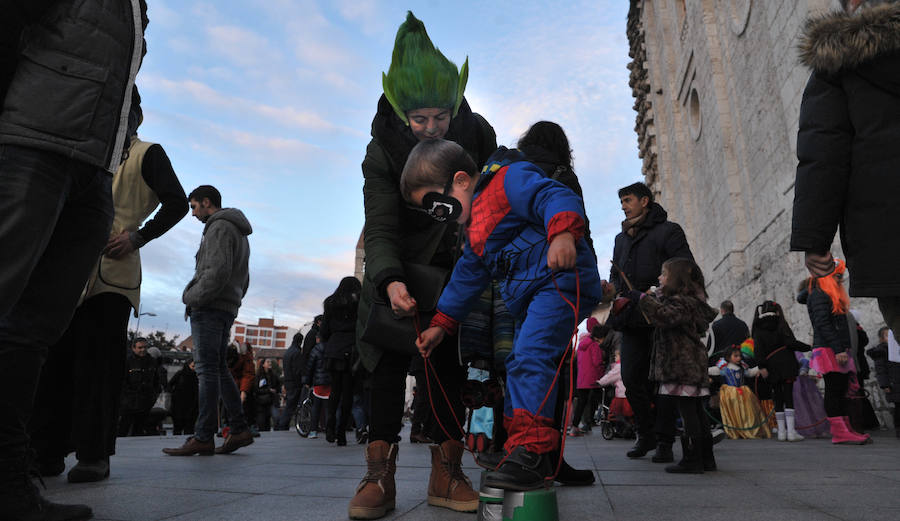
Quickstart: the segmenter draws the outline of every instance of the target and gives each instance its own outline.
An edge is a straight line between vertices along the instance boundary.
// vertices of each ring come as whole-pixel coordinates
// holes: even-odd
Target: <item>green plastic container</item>
[[[524,492],[506,491],[503,501],[503,508],[502,515],[503,521],[558,521],[558,505],[555,489],[544,489]]]

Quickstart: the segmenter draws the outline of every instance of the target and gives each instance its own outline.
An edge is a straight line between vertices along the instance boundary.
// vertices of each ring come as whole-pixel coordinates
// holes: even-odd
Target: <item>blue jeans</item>
[[[110,175],[101,169],[61,155],[32,148],[0,144],[0,459],[24,453],[28,442],[25,426],[31,414],[37,382],[49,347],[57,341],[68,326],[83,288],[108,239],[113,215]]]
[[[247,426],[242,409],[239,390],[226,364],[226,354],[231,326],[235,317],[228,312],[205,308],[191,309],[191,332],[194,343],[193,357],[199,381],[199,411],[194,436],[198,441],[205,442],[212,440],[217,428],[217,403],[221,396],[229,421],[230,433],[237,434],[246,430]]]

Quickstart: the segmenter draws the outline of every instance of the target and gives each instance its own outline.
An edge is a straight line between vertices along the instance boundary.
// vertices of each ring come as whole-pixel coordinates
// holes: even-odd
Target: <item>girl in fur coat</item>
[[[683,459],[664,470],[674,473],[699,473],[716,468],[712,440],[701,397],[709,395],[707,368],[707,350],[703,340],[709,324],[718,313],[707,304],[704,278],[700,268],[691,260],[684,258],[673,258],[663,263],[659,291],[645,295],[634,290],[629,297],[634,301],[639,301],[640,310],[654,327],[650,379],[659,383],[657,394],[673,396],[684,423],[682,439]]]

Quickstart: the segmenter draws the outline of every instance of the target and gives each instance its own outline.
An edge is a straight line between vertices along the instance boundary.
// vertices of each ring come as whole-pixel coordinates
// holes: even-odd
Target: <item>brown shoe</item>
[[[242,447],[250,445],[254,442],[252,433],[248,429],[238,434],[229,434],[221,446],[215,448],[215,454],[228,454],[233,452]]]
[[[175,456],[191,456],[196,454],[198,455],[209,456],[214,454],[215,445],[213,441],[203,442],[197,440],[194,436],[190,436],[180,448],[163,448],[162,450],[165,454]]]
[[[367,473],[359,485],[356,492],[349,505],[349,518],[354,519],[377,519],[385,516],[387,512],[394,509],[396,492],[394,477],[398,450],[398,445],[379,440],[368,444],[366,451],[366,457],[368,469]]]
[[[432,461],[432,469],[428,489],[428,504],[462,512],[473,512],[477,510],[479,501],[479,494],[473,490],[470,480],[463,472],[461,466],[461,460],[464,449],[463,444],[456,440],[448,440],[439,445],[431,445]]]

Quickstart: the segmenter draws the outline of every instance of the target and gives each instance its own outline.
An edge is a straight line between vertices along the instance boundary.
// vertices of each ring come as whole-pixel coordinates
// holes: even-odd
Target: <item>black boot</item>
[[[674,461],[674,455],[672,449],[672,442],[661,442],[663,441],[657,443],[657,447],[655,453],[650,460],[655,463],[668,463]]]
[[[39,477],[38,473],[29,457],[22,456],[10,459],[0,459],[0,505],[3,505],[3,519],[9,521],[78,521],[92,518],[92,511],[89,506],[76,504],[72,505],[53,503],[42,497],[39,490],[32,481],[32,477]]]
[[[692,437],[682,436],[681,441],[683,456],[681,460],[677,464],[665,467],[665,471],[671,473],[682,473],[703,474],[703,466],[702,451],[701,447],[702,439]]]
[[[559,484],[570,486],[587,486],[592,485],[595,481],[595,477],[592,471],[588,469],[580,470],[574,468],[569,465],[563,457],[563,459],[555,479]],[[554,451],[548,454],[552,468],[555,469],[559,456],[559,451]]]
[[[708,434],[701,439],[701,454],[703,465],[703,471],[717,471],[717,466],[713,450],[713,446],[715,443],[712,434]]]
[[[486,486],[507,490],[524,491],[540,489],[552,485],[551,477],[553,470],[548,454],[539,454],[531,452],[520,446],[515,449],[506,459],[498,470],[487,473],[484,480]]]
[[[655,447],[656,443],[655,434],[644,434],[638,433],[636,442],[631,450],[626,455],[630,458],[639,458],[644,456]]]

